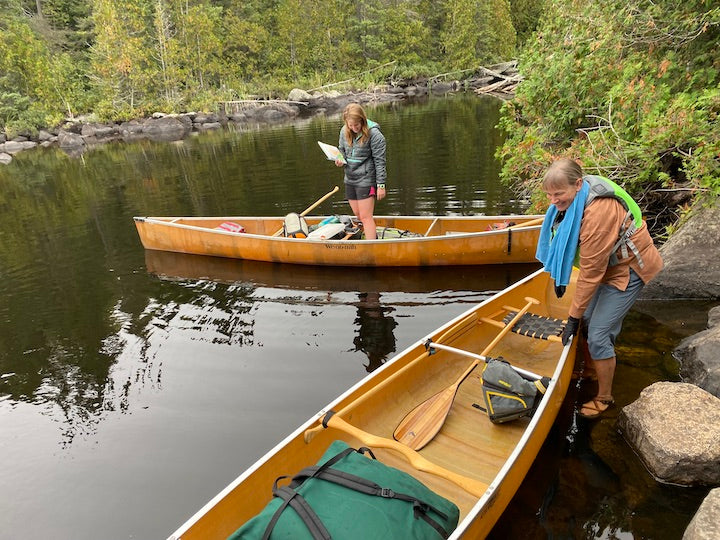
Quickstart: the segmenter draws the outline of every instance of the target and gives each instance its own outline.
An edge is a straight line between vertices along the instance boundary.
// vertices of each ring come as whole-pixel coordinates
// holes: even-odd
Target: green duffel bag
[[[281,539],[295,540],[312,539],[357,540],[420,539],[435,540],[448,537],[458,524],[459,510],[455,504],[440,496],[406,473],[377,461],[367,447],[357,451],[341,441],[335,441],[327,450],[316,466],[307,467],[293,477],[289,485],[279,486],[278,481],[287,477],[278,477],[273,486],[274,496],[262,512],[250,520],[229,537],[230,540]],[[365,456],[366,451],[373,459]]]

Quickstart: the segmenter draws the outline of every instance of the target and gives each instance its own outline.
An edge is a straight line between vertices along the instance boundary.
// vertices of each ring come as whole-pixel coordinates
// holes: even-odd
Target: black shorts
[[[345,183],[346,199],[351,200],[363,200],[372,197],[376,195],[376,186],[370,186],[356,187]]]

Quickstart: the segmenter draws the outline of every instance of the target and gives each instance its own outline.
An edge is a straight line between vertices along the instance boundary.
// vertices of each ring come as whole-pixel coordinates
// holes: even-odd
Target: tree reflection
[[[393,331],[397,324],[393,317],[387,315],[395,310],[390,307],[383,307],[380,302],[380,292],[363,292],[358,295],[360,300],[356,303],[357,315],[355,322],[358,327],[358,332],[354,340],[355,350],[364,352],[368,357],[369,362],[365,366],[367,371],[371,372],[380,367],[387,358],[389,354],[395,352],[396,341]]]

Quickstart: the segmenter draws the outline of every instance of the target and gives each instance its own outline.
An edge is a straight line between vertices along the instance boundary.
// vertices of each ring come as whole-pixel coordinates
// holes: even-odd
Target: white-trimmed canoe
[[[313,240],[306,238],[287,238],[276,234],[282,230],[283,218],[273,217],[135,217],[134,221],[143,246],[147,249],[260,261],[313,265],[366,267],[468,265],[536,262],[535,255],[542,215],[501,215],[494,216],[375,216],[377,226],[415,232],[417,237],[388,238],[376,240]],[[244,228],[244,232],[234,232],[217,228],[228,222],[238,224]],[[325,218],[319,216],[304,217],[310,226],[317,224]]]
[[[440,495],[454,502],[460,508],[460,522],[450,538],[482,539],[488,534],[514,495],[538,453],[563,403],[571,378],[576,350],[573,342],[564,348],[557,339],[546,339],[524,334],[524,324],[503,323],[509,312],[526,310],[533,315],[557,319],[565,317],[574,292],[575,276],[562,299],[557,298],[548,274],[539,270],[445,324],[406,349],[341,395],[304,423],[236,479],[170,536],[176,540],[226,538],[263,508],[270,501],[272,483],[281,475],[292,475],[317,461],[334,440],[341,440],[353,447],[369,446],[380,461],[409,473]],[[426,445],[416,451],[395,440],[398,426],[409,412],[429,398],[456,384],[475,361],[468,353],[502,357],[517,368],[551,380],[533,416],[493,425],[486,414],[472,404],[484,404],[481,389],[482,360],[461,382],[442,427]],[[426,347],[428,340],[437,345],[435,354],[428,355]],[[330,410],[335,412],[323,429],[322,422]]]

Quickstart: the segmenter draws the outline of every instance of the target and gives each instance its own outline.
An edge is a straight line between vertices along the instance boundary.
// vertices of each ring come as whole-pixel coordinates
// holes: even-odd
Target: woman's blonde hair
[[[360,122],[361,126],[361,136],[358,142],[363,143],[369,139],[369,130],[367,116],[362,106],[356,103],[350,103],[345,108],[343,114],[343,118],[345,125],[344,131],[347,144],[352,146],[353,140],[353,134],[348,125],[348,121]]]
[[[545,173],[542,184],[542,189],[546,190],[554,188],[562,188],[576,183],[578,179],[583,178],[583,171],[581,166],[574,160],[567,158],[562,158],[553,162]]]

